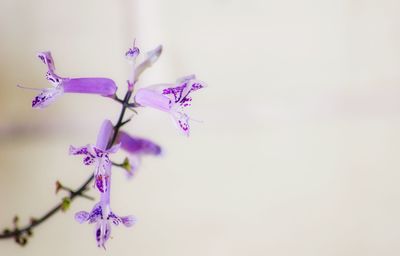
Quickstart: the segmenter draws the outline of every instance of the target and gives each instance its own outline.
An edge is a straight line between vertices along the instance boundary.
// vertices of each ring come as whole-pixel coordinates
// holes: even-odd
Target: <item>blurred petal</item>
[[[129,227],[133,226],[135,224],[136,220],[134,216],[130,215],[128,216],[120,217],[121,220],[124,226]]]
[[[128,159],[129,159],[129,161],[130,169],[125,172],[126,173],[126,177],[129,179],[133,178],[133,177],[135,174],[141,163],[141,157],[139,155],[135,154],[131,154]]]
[[[120,149],[121,145],[120,143],[114,145],[106,151],[108,152],[106,153],[115,153]]]
[[[153,50],[147,53],[147,57],[136,69],[136,80],[138,79],[142,72],[146,69],[150,67],[157,61],[160,56],[162,52],[162,45],[160,45]]]
[[[75,220],[81,224],[86,221],[88,220],[90,214],[88,212],[84,211],[79,211],[81,212],[77,212],[75,215]]]
[[[121,145],[122,149],[130,153],[137,154],[146,154],[157,155],[161,154],[161,147],[153,142],[147,139],[142,138],[129,135],[129,134],[123,131],[120,131],[117,138],[117,141],[121,143]]]

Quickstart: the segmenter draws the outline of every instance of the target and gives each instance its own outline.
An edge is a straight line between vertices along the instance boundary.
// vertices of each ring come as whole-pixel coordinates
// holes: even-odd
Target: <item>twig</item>
[[[21,236],[25,234],[31,235],[33,229],[43,223],[48,219],[58,212],[62,209],[62,202],[55,206],[46,213],[41,217],[37,219],[32,220],[30,224],[20,228],[15,227],[13,231],[6,230],[2,233],[0,233],[0,239],[15,238],[17,242]],[[114,133],[112,138],[109,142],[107,148],[110,148],[114,144],[118,134],[120,128],[125,124],[130,121],[130,119],[123,121],[126,110],[129,106],[129,100],[132,94],[132,91],[128,90],[123,100],[116,98],[114,99],[122,105],[121,111],[117,122],[114,128]],[[70,194],[68,198],[71,202],[77,197],[86,197],[83,193],[87,190],[89,185],[92,181],[94,177],[92,173],[81,186],[76,190],[69,190]],[[21,243],[22,246],[27,242],[25,237],[25,243]]]

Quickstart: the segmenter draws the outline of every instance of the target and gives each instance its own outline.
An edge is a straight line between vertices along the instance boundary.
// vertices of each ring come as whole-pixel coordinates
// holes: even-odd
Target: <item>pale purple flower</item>
[[[132,66],[131,74],[130,74],[128,82],[128,89],[132,91],[134,85],[137,81],[140,76],[143,72],[145,70],[150,67],[157,61],[160,56],[162,52],[162,46],[160,45],[154,49],[148,52],[147,52],[145,60],[137,66],[136,65],[136,60],[140,52],[139,48],[136,47],[134,41],[133,47],[128,50],[125,54],[125,55],[130,62],[131,62]]]
[[[191,93],[205,87],[204,83],[196,79],[195,75],[190,75],[177,80],[176,84],[166,84],[156,85],[140,89],[136,92],[135,99],[136,103],[142,106],[155,108],[162,111],[170,113],[180,131],[188,137],[190,128],[189,123],[190,117],[186,114],[186,110],[191,104],[192,99],[190,96]]]
[[[117,137],[116,142],[120,143],[122,149],[129,153],[129,161],[130,169],[127,173],[128,178],[132,177],[139,166],[141,162],[141,157],[144,155],[152,155],[157,156],[162,154],[161,147],[150,140],[130,135],[123,131],[120,131]]]
[[[43,89],[29,88],[21,86],[19,87],[23,88],[30,89],[41,91],[32,101],[32,107],[37,108],[43,108],[47,106],[56,100],[56,98],[65,93],[79,93],[96,94],[104,96],[112,97],[116,92],[117,88],[113,80],[106,78],[63,78],[59,76],[55,73],[55,66],[50,52],[42,52],[37,55],[48,68],[46,75],[46,79],[52,84],[52,87]]]
[[[120,223],[127,227],[133,226],[135,222],[135,219],[132,215],[128,216],[121,217],[113,213],[108,203],[102,200],[95,205],[90,213],[85,211],[80,211],[75,214],[75,220],[80,223],[87,222],[90,224],[95,223],[95,238],[98,246],[105,248],[105,242],[109,239],[111,232],[111,224],[118,226]]]
[[[135,42],[134,40],[133,47],[129,49],[128,50],[125,54],[125,55],[129,61],[130,59],[131,61],[136,59],[136,58],[140,53],[140,52],[139,48],[135,46]]]
[[[85,165],[94,165],[95,187],[102,193],[106,192],[110,186],[111,172],[111,168],[112,164],[109,158],[109,154],[117,152],[120,146],[120,144],[115,145],[108,149],[107,148],[108,143],[113,134],[113,127],[111,121],[105,120],[102,125],[99,133],[97,139],[96,145],[89,145],[77,148],[70,146],[69,154],[76,155],[84,155],[83,161]]]

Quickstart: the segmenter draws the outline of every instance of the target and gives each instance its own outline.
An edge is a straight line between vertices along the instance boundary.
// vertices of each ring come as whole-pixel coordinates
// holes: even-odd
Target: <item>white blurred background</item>
[[[209,86],[195,95],[191,115],[203,123],[192,122],[192,136],[188,139],[179,135],[167,115],[151,109],[142,110],[125,129],[133,134],[150,138],[162,145],[166,154],[161,158],[145,158],[137,176],[127,182],[122,171],[114,169],[111,207],[118,215],[134,214],[139,222],[132,228],[114,227],[106,252],[96,247],[92,225],[76,223],[73,218],[75,211],[91,209],[93,202],[82,199],[75,201],[68,212],[58,214],[34,231],[34,236],[23,249],[10,240],[0,240],[0,255],[189,255],[194,256],[279,255],[313,256],[326,255],[400,255],[400,171],[400,71],[400,1],[391,0],[326,0],[242,1],[236,0],[170,1],[152,0],[116,1],[94,0],[85,1],[1,0],[0,7],[0,229],[10,226],[14,215],[18,214],[23,224],[32,216],[38,216],[58,202],[63,195],[54,195],[55,180],[75,188],[93,171],[83,166],[80,158],[68,156],[68,145],[83,145],[94,142],[100,125],[104,117],[116,121],[120,107],[109,99],[85,95],[65,95],[45,110],[30,109],[33,92],[16,89],[15,84],[45,88],[50,84],[44,79],[45,67],[36,56],[37,51],[51,50],[59,75],[74,77],[96,76],[113,78],[118,84],[122,96],[130,68],[123,55],[134,39],[143,52],[163,43],[164,52],[157,64],[145,73],[139,85],[174,81],[177,77],[194,73]]]

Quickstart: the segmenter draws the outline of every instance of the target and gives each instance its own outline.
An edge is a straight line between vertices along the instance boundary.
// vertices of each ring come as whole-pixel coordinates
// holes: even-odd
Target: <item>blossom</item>
[[[128,174],[128,178],[132,177],[134,173],[140,165],[141,161],[141,157],[144,155],[152,155],[156,156],[160,155],[162,151],[160,146],[151,141],[150,140],[130,135],[124,131],[120,131],[116,139],[116,142],[120,143],[123,150],[129,153],[129,163]]]
[[[146,59],[140,64],[136,67],[135,66],[136,74],[135,81],[137,80],[144,70],[145,70],[150,67],[157,61],[160,56],[162,52],[162,45],[159,45],[154,49],[146,53]]]
[[[125,227],[130,227],[134,225],[136,219],[132,215],[121,217],[113,213],[108,202],[101,201],[95,205],[90,213],[85,211],[80,211],[75,214],[75,220],[80,223],[87,222],[90,224],[95,223],[95,238],[98,246],[105,248],[105,242],[109,239],[111,232],[111,224],[118,226],[121,222]]]
[[[162,84],[139,89],[135,96],[135,101],[140,105],[154,108],[166,112],[170,113],[178,128],[182,133],[188,136],[190,128],[189,123],[190,118],[186,113],[186,109],[191,105],[192,99],[189,95],[193,92],[205,87],[204,83],[196,79],[195,75],[190,75],[177,80],[176,84]]]
[[[162,52],[162,46],[160,45],[158,46],[154,49],[148,52],[147,52],[145,60],[142,62],[137,66],[136,65],[136,60],[139,54],[140,54],[140,50],[135,45],[135,40],[132,48],[129,48],[125,55],[132,65],[132,68],[131,73],[129,77],[128,84],[128,90],[133,91],[134,84],[135,84],[140,76],[143,72],[145,70],[150,67],[157,61],[160,56]]]
[[[111,121],[105,120],[102,125],[99,133],[97,139],[96,145],[91,145],[89,144],[85,146],[76,148],[71,145],[69,152],[73,155],[85,155],[83,161],[85,165],[94,165],[95,167],[94,171],[95,181],[95,185],[99,191],[103,193],[107,191],[110,185],[111,170],[112,164],[109,158],[109,154],[117,152],[120,146],[120,144],[115,145],[107,149],[108,143],[113,134],[113,127]]]
[[[33,99],[32,104],[32,108],[43,108],[55,101],[58,97],[64,93],[80,93],[97,94],[110,97],[114,95],[117,89],[114,81],[108,78],[63,78],[59,76],[55,73],[55,66],[50,52],[41,52],[37,55],[48,68],[46,75],[46,79],[52,84],[52,87],[43,89],[27,88],[22,86],[18,86],[22,88],[37,90],[41,92]]]

